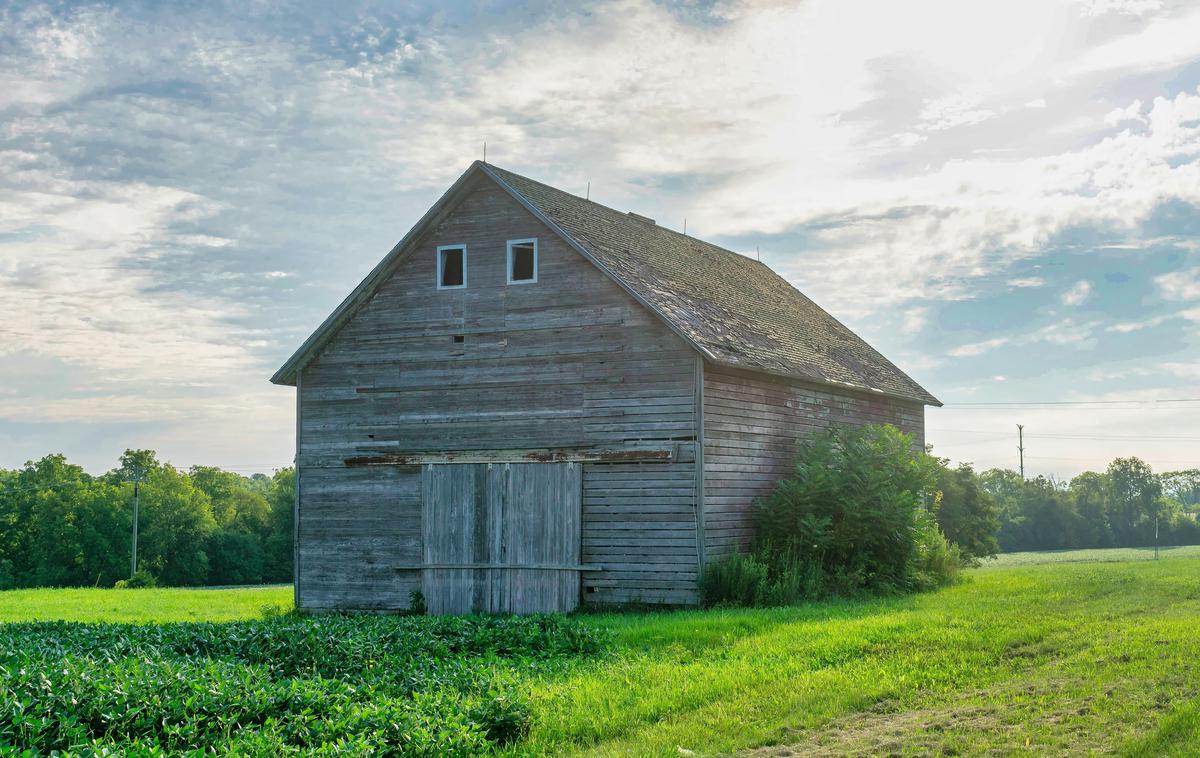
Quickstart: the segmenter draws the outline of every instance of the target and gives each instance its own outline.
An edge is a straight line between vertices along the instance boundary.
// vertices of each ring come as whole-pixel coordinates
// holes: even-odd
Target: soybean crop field
[[[104,590],[79,608],[75,623],[66,604],[35,603],[22,593],[0,592],[0,648],[0,745],[36,751],[143,753],[201,750],[239,754],[518,755],[757,755],[1194,755],[1200,733],[1200,561],[1190,551],[1162,551],[1162,561],[1064,554],[1046,563],[1027,559],[968,571],[961,584],[916,596],[815,603],[781,609],[573,615],[565,618],[298,616],[286,613],[287,588],[235,590]],[[166,613],[156,593],[195,593]]]

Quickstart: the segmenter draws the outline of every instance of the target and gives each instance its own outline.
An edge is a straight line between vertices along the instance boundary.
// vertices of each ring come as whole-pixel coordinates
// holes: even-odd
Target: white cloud
[[[1011,279],[1007,281],[1008,286],[1019,288],[1036,288],[1044,286],[1046,282],[1042,277],[1026,277]]]
[[[1069,318],[1049,325],[1040,329],[1021,341],[1024,345],[1034,342],[1044,342],[1054,345],[1076,345],[1092,338],[1097,326],[1095,322],[1083,324],[1078,324]]]
[[[995,116],[995,112],[983,106],[984,96],[977,92],[965,92],[925,101],[920,114],[923,129],[937,131],[962,126],[978,124]]]
[[[1187,270],[1183,270],[1161,275],[1155,278],[1155,282],[1159,288],[1161,296],[1168,300],[1191,300],[1200,299],[1200,267]]]
[[[911,334],[920,332],[928,323],[928,307],[917,307],[907,310],[904,314],[904,319],[902,327],[904,332]]]
[[[952,357],[960,358],[969,357],[974,357],[1009,344],[1012,340],[1007,337],[1000,337],[973,343],[965,344],[952,349],[947,353]]]
[[[1186,12],[1160,15],[1134,33],[1124,34],[1090,48],[1075,61],[1065,74],[1073,77],[1124,70],[1129,73],[1148,72],[1179,65],[1195,58],[1196,54],[1195,40],[1200,38],[1200,10],[1191,5],[1182,5]]]
[[[1077,306],[1081,304],[1087,299],[1091,292],[1091,283],[1082,279],[1061,295],[1061,302],[1065,305],[1071,307]]]
[[[1109,112],[1104,118],[1104,123],[1111,126],[1115,126],[1127,121],[1134,121],[1145,124],[1147,120],[1145,116],[1141,113],[1143,103],[1139,100],[1134,100],[1130,105],[1124,108],[1117,108]]]
[[[1139,16],[1160,11],[1163,6],[1162,0],[1080,0],[1081,10],[1085,15],[1096,16],[1112,13],[1127,15]]]

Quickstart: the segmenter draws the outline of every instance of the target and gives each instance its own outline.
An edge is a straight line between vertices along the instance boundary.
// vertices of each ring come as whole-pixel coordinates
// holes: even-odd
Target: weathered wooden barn
[[[492,166],[476,161],[271,379],[297,388],[296,602],[303,609],[402,609],[419,589],[432,612],[570,610],[580,602],[694,604],[699,566],[746,544],[749,503],[787,472],[799,437],[832,424],[892,423],[923,443],[924,407],[939,401],[870,346],[760,262]]]

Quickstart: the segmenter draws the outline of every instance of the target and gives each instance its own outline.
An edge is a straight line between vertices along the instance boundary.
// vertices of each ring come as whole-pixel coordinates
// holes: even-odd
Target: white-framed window
[[[445,245],[437,247],[437,289],[458,289],[467,287],[467,251],[465,243],[455,245]]]
[[[538,279],[538,244],[536,238],[509,240],[507,244],[507,284],[514,284],[535,283]]]

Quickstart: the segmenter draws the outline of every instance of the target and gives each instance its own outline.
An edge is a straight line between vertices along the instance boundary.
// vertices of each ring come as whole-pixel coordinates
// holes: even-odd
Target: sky
[[[765,261],[947,403],[927,412],[927,438],[939,455],[985,467],[1017,467],[1017,423],[1023,424],[1026,473],[1066,477],[1136,454],[1160,471],[1200,466],[1200,4],[1150,0],[699,2],[357,3],[210,2],[91,4],[0,4],[0,468],[59,451],[96,473],[113,467],[124,448],[152,448],[175,465],[216,465],[248,473],[291,464],[295,395],[267,378],[484,149],[491,163],[628,210]]]

